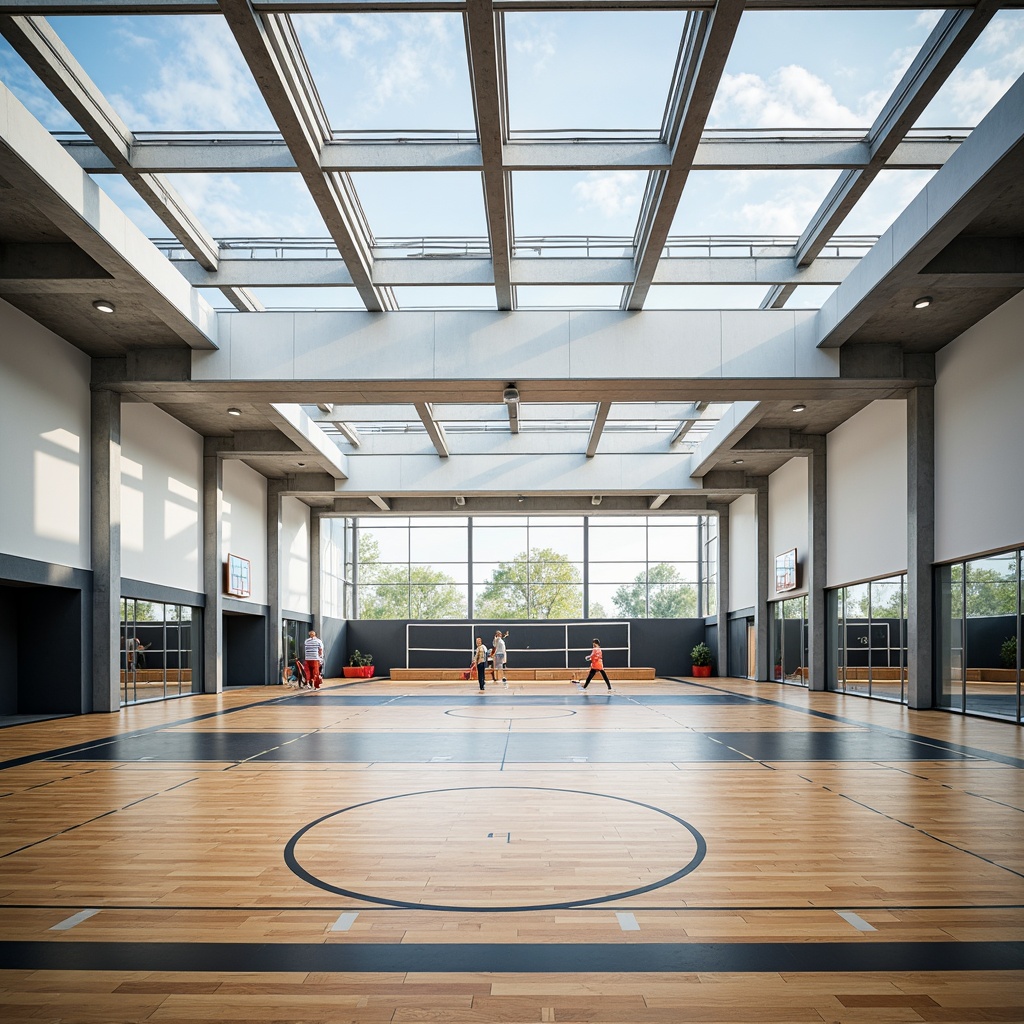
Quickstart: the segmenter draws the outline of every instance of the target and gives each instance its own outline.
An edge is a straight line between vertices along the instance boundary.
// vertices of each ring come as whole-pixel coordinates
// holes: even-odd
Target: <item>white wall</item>
[[[0,299],[0,552],[76,568],[91,568],[90,511],[90,358],[4,301]]]
[[[939,352],[936,357],[935,560],[944,561],[1024,543],[1024,293],[1020,293]]]
[[[753,607],[756,602],[757,539],[756,522],[756,495],[743,495],[729,505],[729,611]]]
[[[266,537],[267,484],[263,476],[237,460],[225,460],[223,467],[223,507],[220,563],[225,563],[228,552],[247,559],[251,562],[251,595],[248,600],[260,604],[268,604],[267,544]]]
[[[144,404],[123,404],[122,408],[121,539],[121,575],[126,578],[197,592],[204,591],[202,564],[202,480],[203,438],[158,408]]]
[[[282,499],[281,518],[282,522],[281,545],[281,564],[280,571],[282,608],[289,611],[310,612],[309,568],[310,564],[309,533],[310,508],[297,498],[286,496]]]
[[[798,567],[798,590],[787,592],[786,596],[806,593],[806,568],[808,556],[808,460],[804,457],[796,457],[769,476],[769,569],[773,568],[775,556],[795,547],[797,551]],[[769,599],[775,596],[774,583],[774,572],[769,573]]]
[[[827,439],[827,586],[832,587],[907,571],[907,435],[906,402],[901,399],[873,402],[830,433]]]

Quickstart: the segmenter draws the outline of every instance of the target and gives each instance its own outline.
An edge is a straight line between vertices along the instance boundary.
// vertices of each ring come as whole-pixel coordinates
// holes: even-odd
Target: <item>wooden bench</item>
[[[578,669],[564,668],[508,669],[505,675],[510,682],[537,681],[560,681],[564,682],[585,677],[589,670],[584,666]],[[461,681],[465,669],[419,669],[393,668],[390,672],[390,680],[395,681]],[[631,667],[629,668],[609,668],[605,670],[612,681],[639,680],[653,680],[657,677],[653,667]],[[486,679],[491,680],[491,673],[488,667]]]

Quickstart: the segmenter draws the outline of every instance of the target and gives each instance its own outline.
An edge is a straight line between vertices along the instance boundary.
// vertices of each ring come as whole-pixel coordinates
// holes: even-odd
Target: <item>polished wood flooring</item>
[[[304,1022],[755,1022],[1024,1021],[1024,729],[767,682],[676,679],[622,682],[610,695],[598,679],[585,694],[565,682],[530,682],[478,691],[474,682],[329,681],[319,693],[259,687],[132,707],[120,712],[0,728],[0,1021]]]

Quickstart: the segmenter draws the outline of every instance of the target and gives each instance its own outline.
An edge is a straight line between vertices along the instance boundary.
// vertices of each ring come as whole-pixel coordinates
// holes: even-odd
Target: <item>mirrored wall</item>
[[[147,601],[133,598],[122,598],[121,603],[120,656],[121,704],[127,704],[179,696],[200,690],[199,681],[192,668],[199,664],[197,645],[201,631],[198,609],[185,605]]]
[[[828,591],[829,619],[831,623],[830,662],[834,670],[834,689],[841,692],[906,703],[907,697],[907,611],[906,574],[900,574]]]
[[[1022,549],[1016,549],[942,566],[937,569],[938,671],[941,685],[938,701],[940,706],[956,711],[1021,721]]]

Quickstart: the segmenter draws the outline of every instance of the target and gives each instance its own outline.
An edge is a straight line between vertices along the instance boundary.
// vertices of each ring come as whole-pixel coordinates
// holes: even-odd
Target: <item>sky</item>
[[[867,129],[939,17],[939,11],[752,11],[744,14],[707,125],[714,130]],[[510,12],[505,17],[510,127],[514,137],[545,131],[623,132],[652,138],[658,132],[686,15],[674,11]],[[474,124],[465,41],[458,13],[298,14],[292,20],[332,127],[338,133],[437,133],[472,139]],[[274,131],[275,125],[222,18],[215,16],[92,16],[51,18],[56,31],[132,131]],[[837,176],[829,171],[692,172],[672,226],[671,235],[798,236]],[[646,172],[513,172],[512,189],[515,235],[633,236],[644,192]],[[214,237],[324,237],[326,230],[297,174],[172,175],[173,183]],[[486,225],[480,177],[474,172],[353,174],[372,231],[376,237],[484,236]],[[1000,11],[918,122],[921,128],[972,128],[1024,70],[1024,11]],[[840,228],[839,234],[880,234],[921,189],[934,172],[888,171],[880,174]],[[9,46],[0,40],[0,78],[52,132],[77,128]],[[765,289],[676,287],[652,288],[648,308],[757,306]],[[519,305],[618,306],[619,287],[561,288],[520,288]],[[256,290],[268,305],[361,308],[353,288],[324,291],[293,289]],[[464,304],[494,308],[494,288],[397,289],[401,305]],[[115,176],[96,176],[99,183],[150,237],[166,237],[167,231],[128,186]],[[799,288],[790,305],[818,306],[830,288]]]

